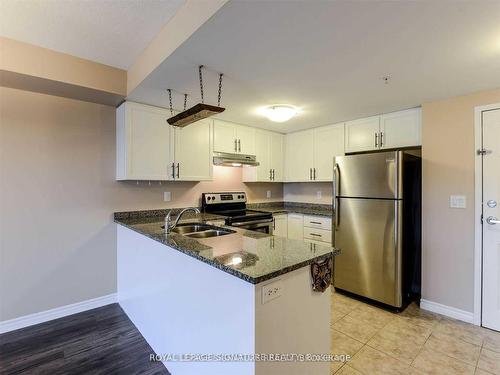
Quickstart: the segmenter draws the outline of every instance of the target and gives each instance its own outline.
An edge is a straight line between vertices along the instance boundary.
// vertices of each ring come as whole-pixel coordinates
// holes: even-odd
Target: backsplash
[[[287,183],[283,184],[283,200],[287,202],[297,202],[321,204],[332,204],[332,182],[304,182],[302,183]]]

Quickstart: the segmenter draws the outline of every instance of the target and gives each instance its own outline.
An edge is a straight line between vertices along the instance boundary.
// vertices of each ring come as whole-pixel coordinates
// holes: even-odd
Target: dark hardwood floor
[[[68,374],[170,374],[160,362],[149,362],[149,356],[154,352],[117,303],[110,305],[0,335],[0,375],[21,374],[51,375]]]

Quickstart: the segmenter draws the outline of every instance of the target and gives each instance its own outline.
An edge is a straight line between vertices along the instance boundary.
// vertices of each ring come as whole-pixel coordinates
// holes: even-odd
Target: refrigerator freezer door
[[[338,223],[335,229],[334,236],[335,247],[340,249],[341,253],[335,260],[334,286],[361,296],[400,308],[402,304],[401,277],[401,217],[402,201],[394,200],[361,199],[353,198],[340,198],[338,202],[339,208]]]
[[[402,199],[401,169],[402,151],[389,152],[352,155],[335,158],[335,162],[338,166],[338,188],[337,195],[343,197],[379,198],[398,199]]]

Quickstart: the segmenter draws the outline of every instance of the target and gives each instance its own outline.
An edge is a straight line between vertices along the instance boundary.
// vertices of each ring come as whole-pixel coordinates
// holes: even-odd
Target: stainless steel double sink
[[[201,223],[186,223],[182,224],[178,224],[175,228],[171,229],[171,232],[183,235],[187,237],[194,238],[205,238],[216,237],[236,233],[235,231],[223,228],[217,227],[212,225]]]

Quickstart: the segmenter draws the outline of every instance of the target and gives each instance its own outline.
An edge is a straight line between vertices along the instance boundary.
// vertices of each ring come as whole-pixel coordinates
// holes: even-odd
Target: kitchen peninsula
[[[328,361],[285,362],[277,361],[254,361],[251,356],[258,354],[330,354],[330,286],[323,293],[312,289],[311,264],[317,265],[338,255],[339,251],[327,246],[310,247],[308,243],[223,225],[225,217],[208,214],[192,214],[184,216],[175,232],[166,234],[163,227],[166,210],[116,213],[118,258],[118,293],[120,305],[148,342],[172,374],[329,374],[330,365]],[[212,237],[204,238],[195,234],[182,234],[184,229],[195,228],[195,224],[220,233]],[[239,360],[230,360],[226,357],[199,357],[197,361],[179,359],[183,355],[243,355]]]

